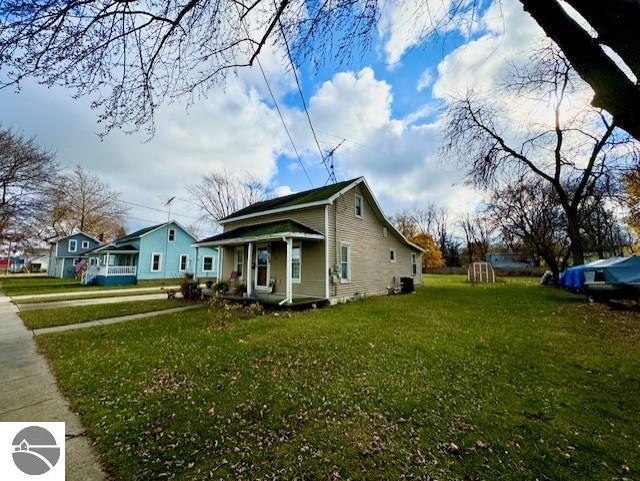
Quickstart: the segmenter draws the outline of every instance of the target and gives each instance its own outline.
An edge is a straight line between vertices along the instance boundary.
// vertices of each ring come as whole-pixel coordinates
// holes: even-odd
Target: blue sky
[[[440,110],[451,96],[472,88],[485,88],[499,80],[507,63],[530,46],[542,34],[515,0],[504,0],[500,3],[486,2],[475,23],[471,39],[454,29],[441,33],[441,38],[425,43],[407,26],[406,15],[411,2],[400,2],[389,9],[371,49],[348,64],[325,63],[317,72],[306,64],[298,72],[322,147],[328,149],[347,139],[334,156],[339,179],[365,175],[388,213],[434,201],[450,208],[453,215],[460,215],[477,205],[482,195],[465,185],[460,166],[452,165],[440,156],[441,133]],[[61,88],[51,89],[26,81],[21,92],[0,91],[0,123],[26,135],[36,136],[39,142],[57,152],[58,161],[67,168],[79,165],[101,176],[122,194],[122,200],[161,209],[163,201],[174,195],[179,198],[174,208],[175,218],[186,224],[194,224],[199,216],[185,189],[208,170],[250,171],[280,194],[310,188],[295,157],[257,69],[244,71],[189,109],[180,104],[161,107],[156,118],[157,134],[148,142],[144,133],[126,135],[115,130],[102,141],[98,138],[97,112],[90,110],[90,98],[71,99],[72,92]],[[293,78],[280,51],[274,46],[261,59],[314,186],[322,185],[327,177],[307,125]],[[163,220],[166,215],[148,208],[132,206],[127,222],[129,230]],[[215,228],[200,222],[201,234],[208,234]],[[431,80],[419,89],[422,78]],[[445,5],[448,0],[428,0]]]

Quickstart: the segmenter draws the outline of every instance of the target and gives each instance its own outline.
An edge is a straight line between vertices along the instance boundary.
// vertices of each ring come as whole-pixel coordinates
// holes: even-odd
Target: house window
[[[237,274],[237,277],[243,277],[244,254],[244,248],[242,247],[238,247],[236,248],[235,257],[236,261],[235,270]]]
[[[187,269],[189,256],[186,254],[182,254],[180,255],[179,264],[179,271],[184,273]]]
[[[295,283],[301,283],[301,244],[296,245],[294,244],[292,248],[292,263],[291,267],[292,277],[292,281]]]
[[[386,238],[387,238],[388,234],[388,230],[387,227],[383,227],[382,234],[383,232],[383,237]]]
[[[89,247],[89,241],[85,240],[83,240],[81,244],[82,249],[88,249]]]
[[[159,272],[161,271],[161,267],[162,255],[161,253],[154,253],[152,254],[151,267],[151,272]]]
[[[361,218],[363,217],[363,214],[364,200],[361,194],[355,194],[355,216]]]
[[[71,252],[76,252],[77,250],[77,240],[75,239],[70,239],[68,245],[68,251]]]
[[[213,271],[213,256],[204,256],[203,259],[203,269],[202,267],[203,272],[209,272]]]
[[[351,249],[349,243],[340,243],[340,251],[341,281],[342,283],[351,282]]]
[[[74,259],[73,260],[73,266],[76,266],[80,261],[80,259],[76,259],[78,258]]]
[[[98,265],[97,264],[97,258],[93,257],[89,259],[89,265],[94,266]]]
[[[390,248],[389,253],[389,259],[391,263],[395,263],[396,261],[396,249],[394,248]]]
[[[168,232],[168,241],[171,242],[175,241],[175,233],[176,233],[175,229],[169,229]]]
[[[417,255],[414,253],[412,253],[411,256],[411,268],[412,276],[416,276],[418,271],[417,264]]]

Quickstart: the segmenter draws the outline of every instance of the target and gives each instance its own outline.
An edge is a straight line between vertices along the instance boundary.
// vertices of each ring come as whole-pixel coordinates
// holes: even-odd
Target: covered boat
[[[640,256],[632,256],[630,257],[617,257],[606,259],[601,259],[585,265],[583,269],[584,277],[584,290],[586,294],[595,300],[606,300],[614,298],[640,300]]]

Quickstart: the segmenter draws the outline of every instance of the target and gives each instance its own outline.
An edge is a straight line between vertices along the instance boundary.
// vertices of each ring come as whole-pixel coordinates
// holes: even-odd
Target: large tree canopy
[[[325,55],[344,60],[349,58],[356,46],[368,46],[378,29],[382,10],[390,4],[381,0],[273,0],[5,0],[0,3],[0,85],[15,85],[25,78],[32,77],[48,85],[63,85],[75,90],[78,95],[92,94],[106,130],[115,127],[152,125],[154,112],[159,104],[181,97],[194,99],[237,68],[252,65],[270,43],[281,43],[297,62],[321,60]],[[640,87],[625,71],[624,63],[636,77],[640,72],[640,38],[636,33],[640,11],[640,2],[624,0],[567,0],[568,4],[591,25],[586,28],[576,14],[570,15],[559,0],[519,0],[523,7],[561,48],[578,73],[595,90],[593,105],[609,111],[617,125],[640,139]],[[477,0],[426,0],[418,3],[406,4],[417,24],[424,25],[423,40],[436,31],[451,29],[449,23],[473,18],[481,2]],[[614,52],[620,60],[615,62],[606,50]]]
[[[449,106],[447,116],[445,154],[454,158],[467,167],[468,176],[477,186],[495,188],[510,184],[523,177],[540,181],[553,190],[566,218],[574,265],[584,262],[584,218],[581,213],[590,202],[602,200],[616,195],[623,175],[636,167],[640,158],[640,144],[628,135],[616,128],[615,121],[598,109],[583,106],[581,95],[584,90],[582,83],[557,47],[550,46],[534,52],[528,66],[514,72],[502,89],[489,96],[479,96],[472,93]],[[524,106],[515,116],[509,105],[520,101]]]

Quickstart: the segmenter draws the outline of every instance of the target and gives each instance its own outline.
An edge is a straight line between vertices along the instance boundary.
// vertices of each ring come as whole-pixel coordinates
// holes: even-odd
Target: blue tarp
[[[626,285],[633,284],[635,285],[640,284],[640,256],[633,256],[629,257],[619,257],[599,260],[586,265],[585,268],[585,274],[587,278],[587,283],[592,282],[597,280],[606,282],[608,284],[619,284]],[[597,272],[599,275],[599,279],[594,278]]]
[[[585,277],[584,273],[585,265],[580,265],[573,267],[567,268],[560,276],[558,283],[558,287],[559,287],[571,290],[580,290],[583,288],[585,281]]]
[[[558,283],[558,287],[573,290],[580,290],[584,287],[585,283],[589,284],[595,281],[605,282],[608,284],[640,284],[640,256],[625,257],[617,257],[606,259],[602,259],[586,264],[568,268],[561,274]],[[595,273],[600,273],[600,279],[595,278]]]

